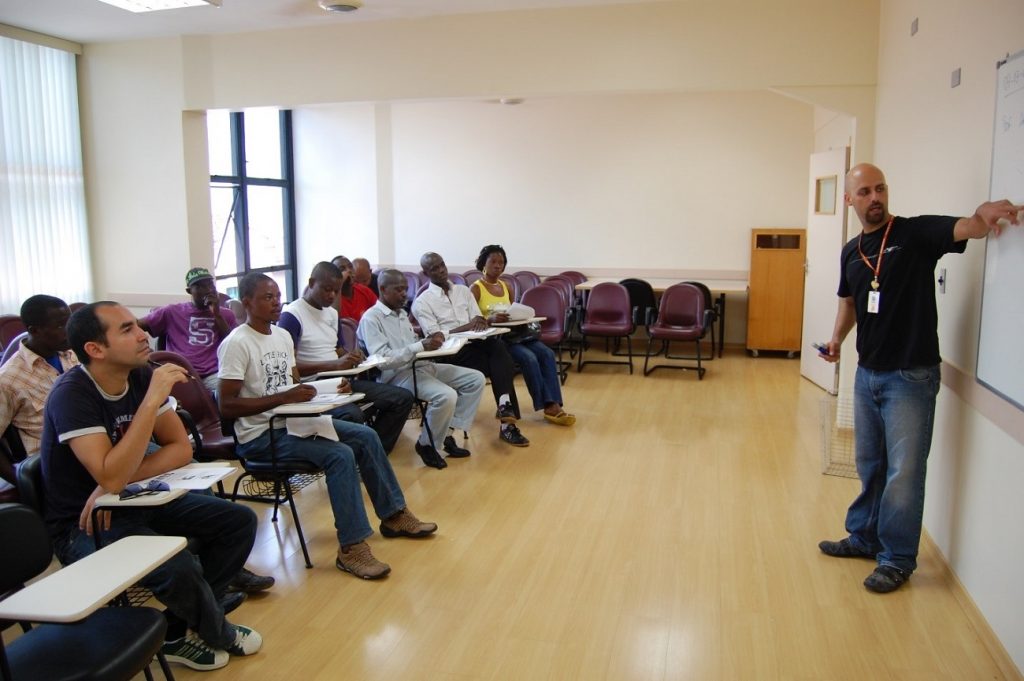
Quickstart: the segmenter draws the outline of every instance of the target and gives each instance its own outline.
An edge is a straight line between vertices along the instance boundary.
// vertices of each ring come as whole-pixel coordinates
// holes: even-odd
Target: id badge
[[[869,291],[867,301],[867,313],[876,314],[879,312],[880,304],[880,291]]]

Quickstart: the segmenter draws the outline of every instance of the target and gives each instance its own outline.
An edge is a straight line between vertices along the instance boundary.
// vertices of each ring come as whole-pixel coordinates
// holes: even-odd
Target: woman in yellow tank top
[[[559,377],[554,352],[538,339],[508,343],[507,348],[519,366],[532,399],[535,411],[543,410],[545,420],[559,425],[570,426],[575,423],[575,416],[564,411]],[[510,293],[506,285],[499,277],[505,270],[507,259],[504,249],[498,245],[488,245],[482,249],[475,265],[484,275],[470,287],[483,316],[490,319],[505,312],[512,301]]]

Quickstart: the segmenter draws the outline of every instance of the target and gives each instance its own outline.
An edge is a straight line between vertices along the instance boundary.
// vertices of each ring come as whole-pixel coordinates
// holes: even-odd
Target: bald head
[[[846,175],[845,182],[845,192],[851,195],[853,186],[854,187],[866,177],[870,178],[873,180],[879,178],[883,184],[885,181],[884,175],[878,167],[868,163],[861,163],[850,169]]]
[[[865,163],[856,165],[847,173],[845,185],[845,197],[847,205],[851,206],[860,221],[865,232],[871,232],[879,228],[889,220],[888,204],[888,188],[884,175],[880,169],[873,165]]]
[[[447,291],[449,287],[448,278],[448,273],[445,262],[439,254],[432,252],[427,252],[421,257],[420,261],[421,269],[428,277],[430,282],[438,286]]]
[[[378,286],[382,288],[394,286],[400,284],[406,284],[406,280],[405,276],[401,271],[393,269],[386,269],[378,274]]]

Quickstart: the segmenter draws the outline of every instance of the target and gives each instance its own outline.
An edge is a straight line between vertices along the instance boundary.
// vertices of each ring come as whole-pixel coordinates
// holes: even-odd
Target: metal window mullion
[[[282,110],[279,115],[280,127],[281,168],[285,183],[282,200],[286,263],[290,269],[288,299],[294,299],[299,289],[296,270],[297,256],[296,231],[294,191],[294,162],[292,144],[292,123],[290,110]]]

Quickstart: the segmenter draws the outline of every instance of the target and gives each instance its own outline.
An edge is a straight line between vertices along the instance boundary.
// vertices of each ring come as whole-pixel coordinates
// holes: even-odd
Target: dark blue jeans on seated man
[[[226,619],[218,599],[244,564],[255,541],[257,518],[251,509],[207,494],[191,492],[162,506],[117,509],[111,513],[111,528],[101,532],[102,545],[107,545],[125,536],[144,535],[185,536],[199,540],[198,555],[182,550],[138,582],[152,591],[158,600],[213,648],[226,649],[235,642],[236,630]],[[55,552],[61,563],[67,565],[96,551],[94,538],[75,526],[63,535],[54,538]],[[175,628],[173,618],[168,629],[168,641],[184,635],[184,631],[171,631]]]
[[[341,442],[315,436],[302,438],[289,435],[285,428],[274,428],[275,451],[279,461],[295,460],[311,462],[324,469],[328,494],[332,508],[339,544],[346,546],[361,542],[373,534],[367,517],[359,484],[361,477],[378,517],[383,521],[406,507],[404,496],[376,432],[366,426],[334,418],[332,422]],[[253,440],[239,445],[238,452],[241,457],[258,461],[269,461],[271,457],[269,428]]]
[[[857,367],[854,390],[854,427],[856,468],[862,484],[861,492],[848,509],[846,525],[852,544],[859,550],[875,554],[878,565],[893,566],[909,575],[916,569],[922,524],[927,463],[932,437],[936,399],[940,384],[940,368],[936,366],[884,371]]]

